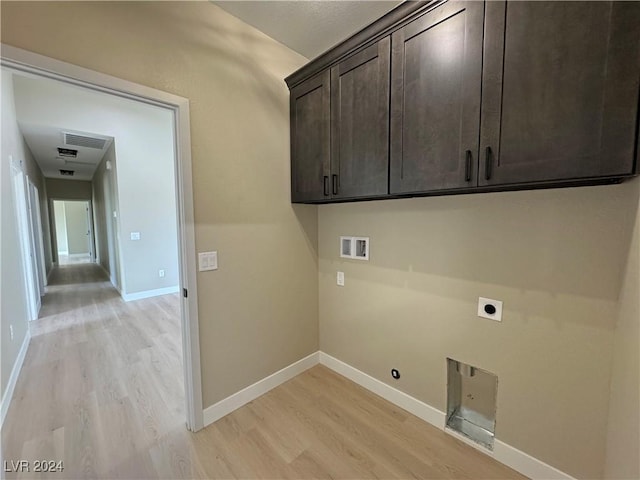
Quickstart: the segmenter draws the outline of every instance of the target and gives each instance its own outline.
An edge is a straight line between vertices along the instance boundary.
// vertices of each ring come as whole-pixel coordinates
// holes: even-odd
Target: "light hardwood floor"
[[[325,478],[467,478],[523,478],[522,476],[322,366],[316,366],[194,435],[185,429],[178,295],[172,295],[125,303],[110,286],[101,270],[96,265],[69,265],[55,270],[39,319],[33,325],[33,337],[2,432],[3,461],[63,460],[64,472],[40,475],[7,473],[7,478]]]

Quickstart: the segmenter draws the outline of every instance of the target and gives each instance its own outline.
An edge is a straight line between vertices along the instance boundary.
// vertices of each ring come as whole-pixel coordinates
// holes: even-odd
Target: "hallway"
[[[150,464],[156,442],[175,431],[185,432],[185,418],[179,306],[178,294],[125,303],[108,281],[103,271],[95,263],[60,266],[53,271],[38,319],[31,324],[32,338],[2,433],[4,459],[37,460],[64,460],[64,472],[48,474],[58,478],[114,476],[127,472],[126,476],[135,476],[135,472],[154,471]]]

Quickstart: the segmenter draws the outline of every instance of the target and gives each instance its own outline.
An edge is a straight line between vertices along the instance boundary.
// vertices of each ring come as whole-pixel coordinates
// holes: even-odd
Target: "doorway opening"
[[[94,242],[91,215],[92,211],[90,201],[53,200],[53,213],[55,229],[55,247],[58,257],[58,265],[69,265],[87,263],[94,263]]]
[[[203,427],[197,298],[195,240],[191,168],[189,120],[189,104],[188,99],[62,62],[13,47],[2,45],[2,66],[27,77],[50,80],[114,97],[157,107],[170,113],[172,121],[172,144],[175,178],[173,189],[176,207],[178,265],[177,272],[180,307],[186,413],[186,425],[189,430],[196,431]],[[119,236],[118,243],[137,239],[133,231]],[[96,259],[95,239],[89,249],[89,259]],[[37,265],[29,278],[38,277]],[[163,277],[161,269],[155,272],[158,277]],[[38,263],[33,259],[32,266]]]

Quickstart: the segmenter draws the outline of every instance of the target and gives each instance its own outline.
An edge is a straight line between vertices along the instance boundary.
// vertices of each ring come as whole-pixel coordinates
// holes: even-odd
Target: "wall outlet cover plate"
[[[488,299],[490,298],[479,297],[477,315],[480,317],[485,318],[496,321],[502,321],[502,316],[503,302],[498,300]]]

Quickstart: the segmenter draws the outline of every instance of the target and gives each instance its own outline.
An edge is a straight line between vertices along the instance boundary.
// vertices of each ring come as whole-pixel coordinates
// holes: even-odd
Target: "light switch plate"
[[[140,240],[141,237],[140,232],[131,232],[130,235],[131,240],[138,241],[136,240]]]
[[[345,284],[344,272],[338,271],[337,274],[337,285],[340,286],[344,286]]]
[[[217,251],[213,251],[209,252],[202,252],[198,253],[198,257],[199,271],[209,271],[218,269]]]
[[[486,298],[482,297],[479,297],[477,315],[480,317],[485,318],[496,321],[502,321],[502,314],[503,302],[501,301]]]

